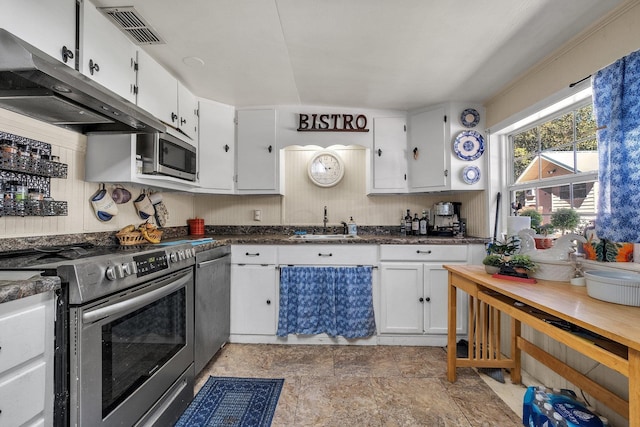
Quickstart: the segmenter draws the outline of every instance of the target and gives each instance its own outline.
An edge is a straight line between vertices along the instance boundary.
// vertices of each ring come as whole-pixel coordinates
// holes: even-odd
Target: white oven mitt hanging
[[[105,188],[104,184],[102,184],[100,189],[91,197],[91,203],[95,213],[99,220],[103,221],[107,221],[111,220],[113,216],[117,215],[118,211],[117,205],[112,198],[109,192]]]
[[[137,211],[140,218],[145,220],[155,215],[155,209],[148,195],[143,191],[134,202],[134,205]]]

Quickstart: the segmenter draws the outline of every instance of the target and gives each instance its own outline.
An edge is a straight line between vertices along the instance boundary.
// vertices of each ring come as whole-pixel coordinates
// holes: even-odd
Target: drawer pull
[[[424,251],[418,250],[417,249],[416,253],[421,254],[430,254],[433,252],[430,250]]]
[[[246,254],[244,255],[249,256],[258,256],[261,254],[257,253],[252,253],[246,252]]]
[[[319,253],[318,256],[323,257],[331,257],[332,255],[332,253],[325,254],[321,253]]]

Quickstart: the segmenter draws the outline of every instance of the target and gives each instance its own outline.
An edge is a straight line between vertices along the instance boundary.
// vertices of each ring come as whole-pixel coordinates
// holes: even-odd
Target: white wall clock
[[[308,164],[308,175],[312,182],[317,185],[323,187],[330,187],[339,183],[344,175],[344,163],[336,152],[325,150],[317,152],[313,155]]]

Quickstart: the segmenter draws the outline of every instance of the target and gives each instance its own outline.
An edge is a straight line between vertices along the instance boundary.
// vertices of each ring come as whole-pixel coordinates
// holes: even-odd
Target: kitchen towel
[[[325,333],[330,336],[343,336],[347,338],[359,338],[371,336],[376,333],[372,293],[372,267],[322,267],[289,266],[280,268],[280,307],[277,336],[284,336],[291,334],[316,334]]]

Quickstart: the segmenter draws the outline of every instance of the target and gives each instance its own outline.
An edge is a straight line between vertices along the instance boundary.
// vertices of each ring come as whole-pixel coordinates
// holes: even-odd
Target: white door
[[[421,263],[381,263],[380,286],[381,291],[380,300],[380,333],[423,334],[423,304],[420,300],[423,296],[423,269]]]
[[[276,112],[272,109],[262,109],[258,110],[237,110],[237,187],[238,191],[247,190],[260,190],[276,192],[277,186],[277,161],[278,151],[276,145]]]
[[[427,334],[439,334],[446,335],[448,331],[448,271],[444,269],[441,265],[434,265],[424,264],[424,288],[425,320],[424,329]],[[467,331],[467,301],[465,292],[458,291],[457,296],[457,313],[456,328],[458,335]]]
[[[410,116],[408,126],[408,150],[407,154],[409,167],[409,186],[411,191],[429,191],[445,189],[447,185],[449,173],[447,163],[448,152],[445,148],[446,123],[445,118],[445,110],[444,107]]]
[[[178,126],[191,140],[192,144],[197,145],[198,137],[198,99],[186,88],[182,82],[178,81],[177,83],[178,91],[178,113],[179,117],[178,122]]]
[[[401,117],[392,117],[390,118],[374,118],[374,149],[372,154],[373,158],[373,182],[372,189],[374,194],[376,190],[383,192],[391,190],[405,192],[407,188],[407,170],[406,149],[407,145],[406,132],[406,120]]]
[[[235,334],[266,335],[275,335],[277,328],[277,277],[275,265],[235,265],[231,264],[231,291],[230,302],[231,306],[230,333]]]
[[[22,0],[18,1],[1,1],[0,26],[13,34],[58,60],[62,61],[71,68],[75,68],[75,51],[76,47],[75,32],[76,0],[43,1],[39,0]],[[65,63],[62,53],[64,47],[73,53],[74,58],[69,57]]]
[[[137,83],[138,89],[137,98],[137,105],[151,114],[158,119],[174,127],[178,127],[178,98],[177,79],[172,75],[146,52],[140,49],[137,53],[138,62]]]
[[[232,193],[234,186],[234,179],[235,165],[234,161],[235,149],[235,126],[234,122],[235,116],[234,107],[212,101],[201,99],[199,103],[199,148],[198,152],[199,162],[199,180],[201,188],[206,189],[218,190],[222,193]]]
[[[135,45],[88,1],[83,1],[82,5],[83,13],[82,12],[80,51],[80,71],[86,76],[131,102],[135,102],[134,88],[136,83],[136,74],[134,66],[136,59],[136,50]]]

